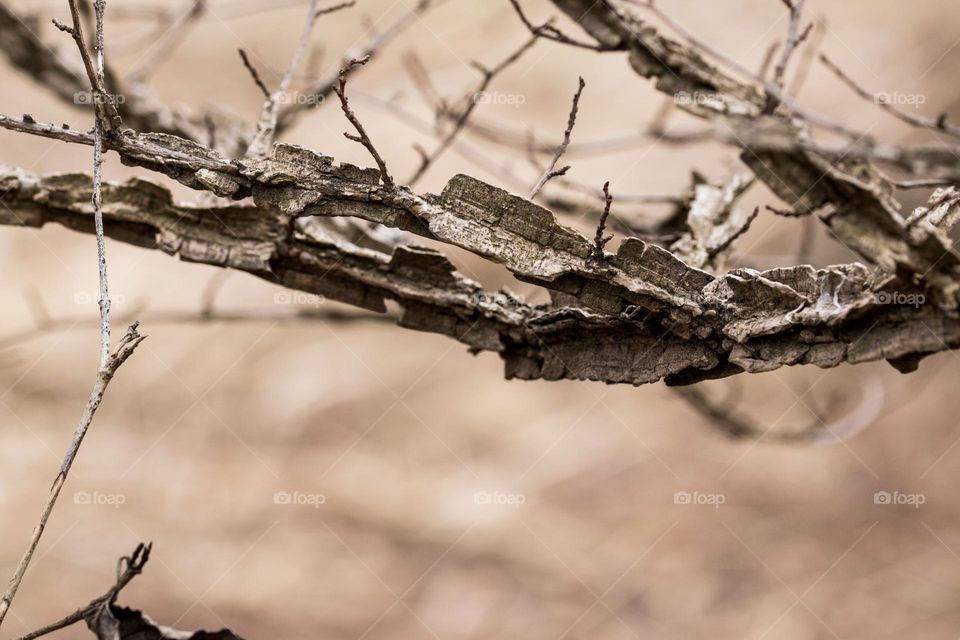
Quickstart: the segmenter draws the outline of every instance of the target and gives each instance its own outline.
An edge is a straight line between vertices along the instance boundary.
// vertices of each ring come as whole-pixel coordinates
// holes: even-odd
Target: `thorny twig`
[[[571,135],[576,122],[579,106],[580,99],[585,86],[585,82],[581,76],[578,82],[578,88],[575,94],[567,125],[562,142],[557,148],[551,161],[537,183],[529,193],[528,198],[532,200],[536,197],[547,182],[553,178],[564,175],[569,170],[569,166],[560,169],[556,169],[557,164],[565,152],[570,143]]]
[[[388,171],[386,164],[369,137],[363,125],[350,106],[346,91],[347,76],[353,67],[365,65],[370,59],[369,55],[360,60],[352,59],[340,69],[339,81],[335,91],[340,100],[343,113],[355,128],[359,135],[344,133],[345,137],[364,146],[371,155],[379,167],[381,180],[387,188],[394,188],[394,182]]]

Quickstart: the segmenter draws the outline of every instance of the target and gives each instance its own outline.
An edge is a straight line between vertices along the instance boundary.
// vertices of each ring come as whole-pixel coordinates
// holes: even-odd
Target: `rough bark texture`
[[[168,190],[143,180],[104,185],[104,212],[111,237],[145,247],[156,247],[187,260],[242,270],[291,288],[312,292],[374,311],[385,311],[385,300],[396,300],[402,308],[401,326],[448,335],[476,350],[497,352],[506,360],[507,376],[529,379],[584,379],[637,384],[665,379],[670,383],[685,383],[747,371],[766,371],[794,363],[825,366],[885,359],[907,369],[923,355],[960,345],[960,322],[933,305],[892,305],[874,289],[879,281],[861,265],[843,265],[823,270],[805,266],[761,272],[743,269],[718,277],[689,266],[658,246],[628,238],[606,264],[589,263],[590,240],[556,223],[550,211],[467,176],[456,176],[440,196],[418,196],[407,191],[388,192],[376,183],[376,170],[363,170],[289,145],[278,145],[270,159],[230,164],[182,145],[172,150],[166,136],[124,136],[112,144],[125,149],[125,159],[161,168],[188,185],[252,193],[257,206],[206,208],[175,205]],[[442,254],[424,247],[400,246],[390,255],[352,243],[326,217],[355,216],[460,246],[509,267],[519,278],[545,286],[555,294],[554,306],[530,307],[505,292],[490,294],[459,274]],[[0,191],[11,210],[0,213],[0,223],[33,226],[56,222],[80,231],[92,231],[88,175],[66,174],[38,177],[11,168],[1,173]],[[69,136],[81,142],[86,134],[69,132]]]
[[[799,214],[817,212],[834,234],[876,268],[853,264],[817,270],[807,265],[761,272],[742,269],[719,275],[725,252],[754,219],[734,207],[742,185],[698,188],[686,219],[687,232],[668,250],[636,238],[625,238],[615,255],[596,256],[592,241],[557,222],[551,212],[530,201],[465,175],[454,176],[440,195],[419,195],[408,188],[380,183],[380,171],[353,166],[293,145],[278,144],[266,156],[233,160],[195,140],[167,133],[112,133],[105,142],[126,164],[161,173],[189,187],[238,201],[252,198],[253,205],[205,208],[177,206],[165,189],[143,181],[105,186],[105,208],[110,236],[177,255],[183,259],[242,270],[278,283],[379,312],[393,299],[404,309],[400,325],[451,336],[475,350],[495,351],[505,359],[508,377],[587,380],[639,384],[662,380],[677,384],[795,364],[833,365],[885,359],[908,371],[926,354],[958,346],[957,294],[960,260],[945,234],[957,217],[958,197],[951,189],[938,195],[922,215],[909,223],[900,215],[891,184],[866,161],[835,162],[807,148],[807,127],[786,108],[770,111],[771,97],[763,89],[736,80],[705,61],[695,48],[675,42],[605,1],[554,0],[607,51],[627,50],[632,67],[666,93],[711,92],[718,101],[693,100],[682,108],[732,130],[777,131],[780,144],[756,149],[744,143],[743,161]],[[52,221],[89,231],[88,177],[79,174],[41,177],[10,169],[3,174],[3,196],[14,213],[0,212],[0,222],[36,226]],[[443,254],[418,246],[389,247],[353,233],[359,227],[328,222],[334,218],[356,218],[462,248],[509,269],[517,279],[551,290],[553,304],[532,308],[507,293],[490,294],[459,274]],[[81,144],[93,144],[91,133],[0,115],[0,128]],[[14,28],[14,41],[28,45],[27,37]]]
[[[769,188],[799,213],[817,213],[836,238],[864,259],[891,273],[907,274],[928,283],[941,304],[956,309],[957,282],[960,277],[960,255],[940,235],[910,236],[892,196],[893,186],[865,160],[829,160],[806,148],[810,136],[806,125],[787,110],[768,117],[764,112],[770,98],[747,84],[738,81],[707,62],[692,48],[664,37],[651,26],[617,9],[606,0],[553,0],[555,4],[582,27],[596,41],[608,47],[628,52],[630,65],[641,76],[654,79],[657,90],[672,95],[682,92],[710,94],[714,99],[699,99],[677,105],[698,117],[717,122],[730,132],[732,140],[744,148],[741,159]],[[776,131],[779,144],[764,145],[761,134]],[[953,153],[943,163],[957,171],[957,156]]]

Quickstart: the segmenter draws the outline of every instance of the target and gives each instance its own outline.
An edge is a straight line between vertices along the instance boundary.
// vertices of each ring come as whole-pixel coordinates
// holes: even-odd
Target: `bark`
[[[738,373],[768,371],[784,365],[815,364],[822,367],[884,359],[907,371],[927,354],[959,346],[960,322],[934,304],[888,304],[907,293],[922,297],[922,290],[876,291],[879,280],[862,265],[842,265],[821,270],[806,266],[760,272],[740,268],[720,278],[685,264],[664,249],[637,239],[625,239],[616,255],[603,265],[590,261],[591,241],[556,223],[548,210],[467,176],[456,176],[439,197],[385,189],[377,183],[377,169],[363,170],[296,147],[279,144],[267,160],[228,163],[163,136],[124,136],[107,143],[123,150],[125,160],[152,166],[194,186],[253,194],[256,206],[205,208],[175,204],[168,190],[143,180],[103,185],[104,213],[108,235],[122,241],[178,255],[181,259],[241,270],[279,284],[382,313],[391,299],[402,307],[401,326],[451,336],[476,351],[496,351],[505,361],[508,378],[581,379],[637,384],[666,380],[669,384],[684,384]],[[399,246],[390,254],[357,246],[328,217],[355,216],[460,246],[508,267],[521,279],[550,288],[555,304],[533,308],[504,291],[493,295],[459,274],[443,254],[420,246]],[[0,174],[0,193],[11,210],[0,212],[0,223],[38,227],[52,221],[83,232],[93,231],[89,177],[81,173],[38,177],[9,168]],[[67,132],[67,138],[83,143],[86,133]]]

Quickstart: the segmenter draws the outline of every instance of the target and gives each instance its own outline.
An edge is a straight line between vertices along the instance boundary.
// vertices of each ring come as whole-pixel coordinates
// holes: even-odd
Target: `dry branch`
[[[339,74],[339,81],[335,91],[340,100],[343,113],[357,131],[358,135],[344,134],[347,138],[364,146],[376,162],[379,168],[379,176],[385,187],[391,188],[395,185],[389,173],[385,162],[373,143],[360,120],[350,106],[346,91],[347,76],[355,66],[363,66],[370,60],[369,56],[359,60],[351,60],[342,67]]]
[[[179,640],[186,638],[193,640],[243,640],[229,629],[223,629],[213,633],[202,631],[186,633],[158,625],[140,611],[117,606],[116,601],[122,590],[136,577],[141,574],[150,557],[153,545],[140,543],[130,556],[123,556],[118,563],[116,582],[106,593],[61,619],[23,636],[17,640],[34,640],[83,621],[99,640]]]
[[[104,88],[104,26],[105,0],[94,0],[95,21],[94,58],[90,56],[82,31],[80,14],[76,0],[69,0],[74,25],[68,28],[58,23],[58,27],[72,35],[87,69],[92,91],[101,99],[97,101],[93,138],[94,153],[92,186],[90,199],[93,208],[99,272],[100,350],[101,354],[99,368],[94,386],[57,476],[54,481],[39,521],[32,534],[30,541],[0,602],[0,625],[10,607],[33,557],[73,463],[109,384],[118,369],[132,354],[144,338],[137,332],[138,322],[132,324],[111,355],[110,348],[110,312],[102,203],[102,167],[105,137],[119,125],[119,117],[108,100]]]
[[[59,471],[52,486],[38,524],[34,529],[27,549],[21,559],[4,595],[0,600],[0,622],[1,624],[16,594],[37,547],[84,438],[99,407],[107,387],[118,369],[133,353],[144,337],[138,333],[136,322],[127,331],[124,337],[99,371],[94,386]]]
[[[705,61],[697,49],[671,41],[605,2],[554,0],[559,8],[576,17],[602,50],[627,50],[633,67],[669,95],[706,90],[720,99],[722,110],[700,101],[677,105],[741,141],[744,162],[798,213],[818,213],[835,235],[880,269],[845,264],[820,270],[802,266],[761,272],[742,269],[715,276],[698,266],[722,272],[718,264],[756,215],[737,211],[725,195],[702,218],[713,223],[718,233],[700,234],[690,225],[698,219],[681,205],[689,247],[669,251],[630,237],[601,265],[595,258],[596,242],[558,224],[549,210],[468,176],[455,176],[440,195],[420,194],[391,182],[380,154],[372,153],[380,169],[361,169],[291,145],[276,145],[268,155],[231,161],[211,148],[176,136],[155,133],[112,136],[104,142],[128,164],[163,174],[192,188],[239,201],[252,196],[255,206],[192,210],[174,204],[166,191],[143,182],[112,185],[114,237],[148,246],[158,239],[161,249],[186,259],[240,269],[281,284],[382,312],[387,298],[401,303],[404,326],[451,335],[473,349],[495,351],[505,359],[510,377],[588,379],[637,384],[663,379],[676,384],[794,364],[830,365],[885,359],[908,371],[926,354],[957,346],[956,297],[960,258],[950,251],[943,227],[922,222],[909,226],[897,210],[890,183],[868,163],[835,158],[858,150],[854,145],[832,155],[810,141],[799,111],[779,87],[737,80]],[[460,275],[442,254],[421,248],[363,250],[317,219],[350,216],[465,249],[508,268],[519,279],[551,290],[553,304],[537,308],[486,293]],[[76,207],[82,177],[39,178],[12,171],[5,173],[3,190],[17,215],[2,222],[38,226],[52,220],[86,231],[88,217]],[[89,133],[0,116],[0,128],[83,144],[94,143]],[[897,148],[871,144],[868,152],[951,172],[950,165]],[[880,299],[887,292],[928,297],[928,305],[890,305]],[[771,91],[785,106],[783,113],[763,114]],[[952,203],[941,218],[947,224],[954,216]],[[155,209],[144,211],[144,192]]]
[[[941,156],[934,150],[915,152],[863,139],[838,149],[836,154],[825,157],[821,145],[812,150],[805,120],[849,135],[848,129],[800,107],[773,83],[761,82],[751,73],[684,33],[693,44],[688,46],[663,37],[655,29],[616,9],[608,2],[595,3],[590,0],[553,0],[556,5],[573,18],[602,45],[629,52],[631,65],[640,76],[656,78],[656,89],[674,96],[712,94],[715,99],[678,102],[678,106],[693,115],[731,130],[731,139],[743,148],[742,161],[793,210],[804,213],[817,212],[836,238],[865,260],[892,274],[908,274],[927,285],[933,297],[949,308],[957,308],[956,294],[960,277],[960,255],[941,239],[931,236],[919,240],[909,235],[892,194],[894,188],[878,170],[856,153],[858,143],[867,158],[881,156],[896,165],[926,171],[926,177],[944,178],[937,171],[938,167],[953,177],[960,172],[952,148]],[[709,52],[742,75],[748,75],[755,83],[741,82],[706,61],[701,52]],[[764,115],[764,107],[771,95],[783,104],[788,113]],[[652,11],[679,30],[683,29],[648,1],[630,0],[634,4]]]
[[[933,305],[890,305],[875,289],[884,284],[858,264],[818,270],[806,266],[762,272],[738,270],[719,278],[684,264],[661,248],[628,237],[600,271],[590,258],[593,242],[556,224],[549,212],[526,200],[462,175],[454,178],[439,197],[380,187],[377,170],[360,170],[298,148],[280,145],[268,160],[228,163],[162,136],[122,137],[125,160],[166,172],[197,188],[235,189],[252,193],[258,206],[211,209],[177,207],[166,190],[142,181],[105,186],[105,212],[112,237],[142,246],[153,246],[191,261],[243,270],[280,284],[383,313],[386,299],[396,300],[403,310],[400,325],[450,336],[474,349],[500,353],[512,378],[586,379],[639,384],[665,379],[674,384],[798,364],[825,366],[884,359],[907,371],[925,355],[960,345],[960,323]],[[453,264],[433,250],[400,246],[390,255],[362,250],[330,232],[310,237],[290,226],[290,216],[354,216],[465,248],[508,267],[518,278],[554,290],[554,307],[529,307],[508,295],[489,294],[455,272]],[[39,177],[8,170],[0,183],[0,190],[14,214],[0,215],[0,223],[35,226],[53,222],[89,232],[89,178],[79,175]],[[89,142],[87,134],[68,132],[70,139]]]
[[[882,92],[869,92],[860,85],[849,75],[845,72],[825,54],[821,54],[819,58],[822,63],[847,86],[861,98],[872,103],[902,121],[912,126],[941,131],[950,135],[960,137],[960,127],[947,123],[945,114],[935,118],[913,115],[897,107],[893,102],[890,95]]]
[[[576,123],[579,107],[580,98],[586,85],[582,77],[578,78],[578,88],[574,96],[567,126],[564,132],[563,140],[559,146],[557,147],[553,156],[540,178],[529,194],[528,199],[533,200],[539,193],[547,182],[553,178],[565,175],[570,167],[568,166],[560,169],[556,169],[557,164],[569,146],[573,129]]]

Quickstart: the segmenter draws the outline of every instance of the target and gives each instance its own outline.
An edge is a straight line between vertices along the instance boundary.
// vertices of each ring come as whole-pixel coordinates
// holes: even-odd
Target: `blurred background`
[[[166,625],[185,629],[229,627],[249,639],[472,638],[956,638],[960,633],[960,527],[955,491],[960,479],[958,356],[949,352],[926,359],[917,373],[905,377],[884,363],[828,370],[794,369],[706,384],[704,388],[776,434],[861,411],[865,389],[882,385],[882,400],[870,399],[871,424],[845,442],[822,446],[731,440],[672,391],[660,385],[635,388],[594,383],[505,381],[496,355],[471,356],[456,342],[374,321],[292,321],[298,309],[266,282],[107,241],[115,316],[137,310],[148,339],[121,370],[106,396],[1,635],[12,638],[63,616],[104,592],[114,581],[116,559],[142,541],[154,541],[153,559],[120,599]],[[6,580],[23,551],[93,382],[98,356],[96,251],[93,237],[51,227],[40,230],[0,228],[0,572]],[[630,70],[625,58],[541,42],[493,82],[494,99],[478,107],[474,121],[516,132],[513,150],[469,131],[461,138],[470,154],[447,153],[426,175],[419,190],[436,192],[460,171],[524,194],[539,176],[525,158],[523,131],[548,141],[561,138],[579,73],[587,81],[573,143],[634,136],[635,143],[569,153],[572,180],[636,194],[680,194],[695,169],[718,181],[739,170],[736,150],[716,145],[671,147],[641,136],[666,99]],[[398,180],[414,171],[419,160],[412,144],[433,148],[434,110],[407,73],[410,51],[421,58],[438,93],[454,103],[480,82],[470,60],[492,67],[529,37],[506,0],[449,0],[414,22],[350,82],[353,104]],[[904,4],[898,0],[809,0],[808,16],[819,20],[816,45],[870,90],[924,96],[918,113],[960,115],[960,15],[953,0]],[[253,123],[263,99],[235,52],[244,47],[269,85],[276,87],[301,31],[306,1],[250,12],[251,1],[213,0],[180,44],[152,73],[150,85],[167,104],[223,105]],[[777,0],[660,0],[659,6],[711,45],[754,70],[787,28],[787,11]],[[320,18],[313,36],[318,49],[295,83],[300,87],[337,64],[341,55],[412,8],[413,0],[359,0],[356,7]],[[815,62],[798,96],[805,104],[891,142],[929,141],[860,99]],[[169,10],[167,2],[110,0],[107,25],[108,58],[121,73],[136,68],[161,40],[135,8]],[[805,223],[763,214],[739,244],[737,264],[762,268],[796,263]],[[64,103],[2,61],[0,112],[85,127],[90,115]],[[90,171],[91,150],[1,131],[0,161],[35,172]],[[337,104],[327,104],[305,116],[283,139],[366,167],[366,152],[340,135],[349,128]],[[493,265],[449,249],[461,271],[490,288],[506,285],[533,303],[547,298]],[[66,1],[6,3],[38,16],[39,34],[65,57],[77,55],[69,39],[49,25],[49,17],[67,18]],[[168,322],[170,312],[198,312],[213,289],[216,309],[265,316],[245,322]],[[815,226],[809,258],[818,267],[855,258]],[[157,175],[124,167],[110,154],[105,171],[111,181],[139,175],[166,185],[187,202],[199,196]],[[545,0],[521,2],[537,23],[559,13]],[[663,216],[663,208],[614,205],[614,214]],[[781,204],[759,185],[742,205]],[[693,131],[698,122],[675,113],[670,130]],[[60,320],[56,331],[33,330],[43,313]],[[52,637],[89,638],[79,626]],[[927,192],[911,192],[907,210],[926,200]],[[588,231],[596,224],[572,218],[565,221]],[[563,18],[555,23],[578,37],[575,25]]]

